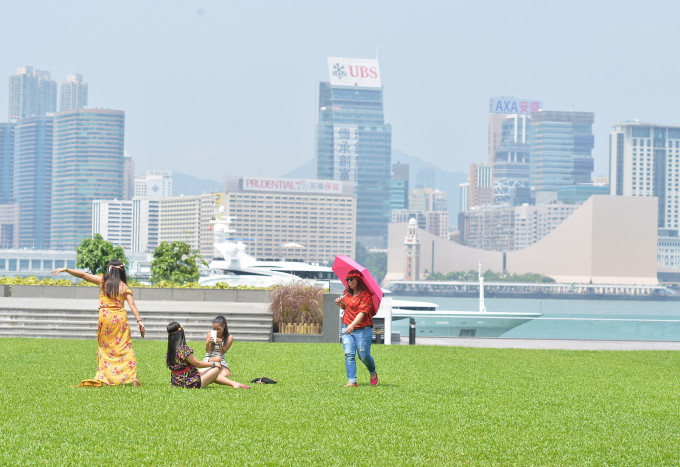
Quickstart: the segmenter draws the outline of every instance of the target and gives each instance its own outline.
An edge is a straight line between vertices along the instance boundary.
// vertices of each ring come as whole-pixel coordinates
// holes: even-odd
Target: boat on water
[[[317,287],[329,289],[331,293],[339,293],[345,288],[337,278],[330,267],[297,261],[275,260],[260,260],[247,253],[247,246],[243,241],[229,236],[234,232],[229,229],[230,218],[222,218],[218,215],[212,222],[214,233],[214,246],[219,255],[208,264],[208,270],[203,277],[199,278],[199,284],[206,286],[214,286],[219,283],[225,283],[232,287],[240,286],[261,288],[298,283],[310,284]]]
[[[398,329],[403,334],[404,327],[408,333],[409,318],[414,318],[415,324],[416,336],[425,337],[499,337],[506,332],[524,323],[542,316],[541,312],[487,312],[484,300],[484,279],[481,273],[480,263],[479,282],[479,310],[459,311],[439,310],[437,304],[428,302],[393,299],[390,293],[385,294],[376,318],[384,320],[386,337],[392,330],[388,328],[388,322],[395,322],[390,328]]]

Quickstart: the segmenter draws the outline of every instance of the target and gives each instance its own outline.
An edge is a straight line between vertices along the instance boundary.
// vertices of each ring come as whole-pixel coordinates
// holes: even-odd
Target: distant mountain
[[[392,149],[392,162],[393,164],[398,162],[409,165],[409,189],[411,190],[418,185],[439,189],[447,194],[447,201],[448,201],[450,224],[456,226],[460,200],[459,184],[468,180],[468,174],[460,172],[451,172],[444,170],[433,164],[399,150]],[[308,179],[314,177],[314,159],[283,175],[282,178],[297,178]]]
[[[224,184],[213,180],[196,178],[190,175],[177,172],[172,172],[173,180],[173,196],[186,195],[194,195],[206,193],[216,192],[224,190]]]

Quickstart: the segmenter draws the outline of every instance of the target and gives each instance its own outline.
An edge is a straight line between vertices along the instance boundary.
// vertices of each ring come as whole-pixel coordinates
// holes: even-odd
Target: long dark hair
[[[227,324],[226,319],[223,315],[219,315],[213,319],[212,322],[215,323],[219,323],[219,324],[224,326],[223,337],[222,342],[222,346],[226,345],[227,339],[229,335],[228,327]]]
[[[357,278],[356,285],[356,289],[360,292],[365,291],[369,291],[365,284],[363,276],[358,270],[352,270],[348,272],[346,277],[352,276]],[[349,284],[345,289],[344,294],[350,293],[350,289]]]
[[[181,345],[186,345],[185,333],[179,322],[174,321],[169,323],[167,327],[168,337],[168,346],[166,363],[169,368],[175,365],[175,360],[177,352]]]
[[[113,299],[120,293],[120,284],[122,283],[127,284],[127,279],[125,271],[125,263],[119,260],[116,259],[109,261],[106,267],[106,272],[103,277],[101,287],[108,298]]]

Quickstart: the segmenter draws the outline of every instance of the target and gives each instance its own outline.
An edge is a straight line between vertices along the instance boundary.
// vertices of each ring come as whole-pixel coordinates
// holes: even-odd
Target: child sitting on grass
[[[166,354],[166,364],[171,371],[171,384],[175,386],[189,388],[204,388],[213,382],[235,388],[248,388],[250,387],[231,380],[220,374],[221,362],[206,362],[200,361],[193,355],[193,350],[186,345],[185,333],[180,323],[173,321],[167,326],[168,338],[168,350]],[[197,368],[210,368],[207,372],[200,374]]]

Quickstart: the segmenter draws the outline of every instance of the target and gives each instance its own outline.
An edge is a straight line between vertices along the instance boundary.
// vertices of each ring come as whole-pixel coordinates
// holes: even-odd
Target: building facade
[[[83,81],[81,74],[71,74],[67,76],[67,81],[60,83],[60,99],[59,111],[63,111],[81,109],[87,107],[88,101],[88,84]]]
[[[158,243],[179,241],[186,243],[193,249],[199,251],[203,258],[212,258],[214,254],[213,241],[214,237],[211,227],[211,221],[214,217],[223,197],[223,193],[210,193],[206,194],[186,196],[168,197],[158,199]]]
[[[392,213],[392,222],[397,223],[407,223],[412,219],[414,219],[418,228],[426,231],[440,238],[449,239],[449,216],[448,211],[429,211],[405,209],[406,210],[394,210]]]
[[[260,259],[292,259],[315,263],[332,262],[336,255],[354,255],[355,249],[356,202],[353,182],[256,178],[229,178],[226,185],[224,203],[226,215],[232,219],[230,227],[236,237],[247,245],[248,253]]]
[[[467,246],[484,250],[507,251],[523,249],[539,241],[563,223],[580,205],[573,204],[555,203],[537,206],[525,204],[520,206],[500,205],[472,208],[465,216],[465,224],[466,229],[464,239]]]
[[[532,114],[529,135],[530,157],[530,186],[534,187],[536,191],[547,191],[556,192],[561,187],[586,183],[590,183],[594,166],[592,155],[592,150],[594,146],[594,137],[592,131],[592,126],[594,122],[594,114],[589,112],[541,111]]]
[[[48,249],[50,245],[52,206],[53,136],[54,121],[52,116],[37,116],[23,119],[18,121],[15,127],[14,166],[14,199],[20,206],[20,229],[19,248]]]
[[[0,123],[0,204],[5,204],[13,201],[14,171],[14,123]]]
[[[617,124],[610,135],[610,194],[620,196],[658,197],[658,228],[666,230],[680,230],[680,126],[665,126],[636,122]]]
[[[156,199],[168,197],[172,197],[173,191],[173,186],[172,171],[161,171],[155,170],[153,171],[147,171],[145,175],[140,177],[136,177],[134,181],[134,197],[139,198],[147,198]]]
[[[77,247],[83,239],[91,235],[92,227],[92,201],[104,199],[123,199],[124,145],[124,135],[125,117],[123,111],[102,109],[79,109],[57,113],[54,118],[54,127],[51,249],[71,249]]]
[[[57,83],[51,79],[49,71],[41,71],[29,66],[18,67],[16,74],[10,75],[9,82],[9,120],[18,120],[33,116],[42,116],[48,113],[54,113],[57,108]]]
[[[131,200],[95,200],[92,204],[92,234],[101,234],[104,239],[117,246],[121,246],[126,250],[136,253],[152,253],[158,245],[159,223],[159,200],[135,198]]]
[[[317,179],[355,182],[356,193],[356,239],[367,247],[386,248],[387,228],[390,218],[391,144],[391,126],[385,123],[383,104],[383,90],[378,61],[330,57],[328,61],[330,82],[319,82],[315,152],[315,175]]]
[[[0,250],[2,249],[19,248],[19,233],[20,211],[19,205],[16,203],[9,203],[7,204],[0,204]]]

